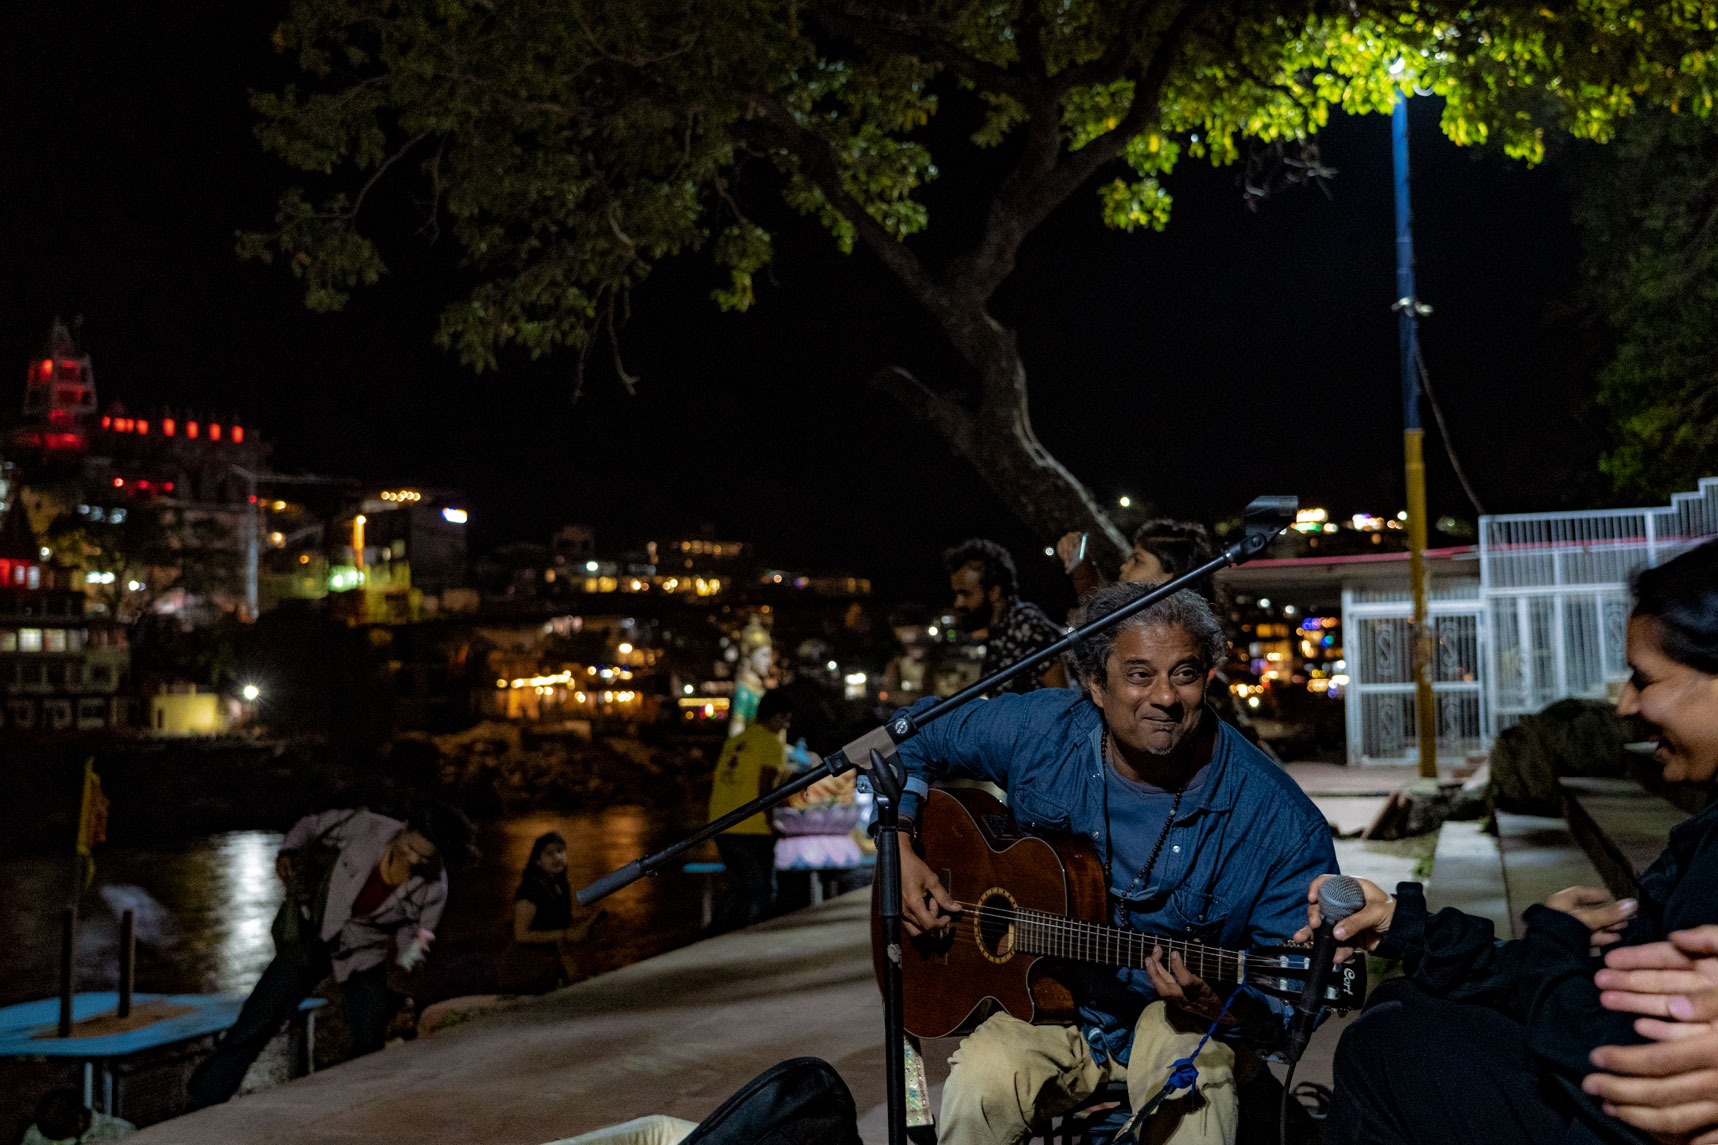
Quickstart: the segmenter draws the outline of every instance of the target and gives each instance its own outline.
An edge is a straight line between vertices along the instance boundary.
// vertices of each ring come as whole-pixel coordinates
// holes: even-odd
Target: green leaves
[[[336,309],[387,269],[372,218],[379,184],[404,184],[387,203],[417,202],[421,216],[402,229],[451,244],[472,284],[443,314],[438,339],[478,369],[494,367],[501,347],[586,350],[614,325],[616,305],[664,259],[703,251],[723,276],[711,298],[725,310],[756,304],[755,278],[772,257],[772,236],[751,218],[767,194],[820,221],[840,252],[864,242],[926,303],[958,285],[924,267],[908,242],[932,224],[922,190],[944,168],[974,164],[974,149],[1018,148],[986,163],[989,201],[971,206],[989,229],[948,265],[982,306],[1031,227],[1113,156],[1132,174],[1098,180],[1097,207],[1106,224],[1125,230],[1168,225],[1173,201],[1163,183],[1186,155],[1220,165],[1237,161],[1245,141],[1308,140],[1336,110],[1378,114],[1415,89],[1444,97],[1444,131],[1459,143],[1495,145],[1529,162],[1542,158],[1548,131],[1605,141],[1643,108],[1664,106],[1705,117],[1713,110],[1718,0],[1581,0],[1559,5],[1398,0],[1332,6],[1286,0],[1185,6],[1129,0],[928,0],[911,6],[868,0],[294,0],[274,40],[302,69],[301,84],[253,96],[261,145],[315,180],[284,193],[271,227],[240,237],[241,255],[286,262],[316,309]],[[951,101],[978,126],[934,155],[926,129]]]
[[[1658,111],[1624,121],[1611,148],[1585,148],[1575,154],[1576,215],[1582,234],[1585,305],[1613,334],[1616,350],[1600,371],[1599,404],[1611,417],[1612,441],[1600,465],[1621,497],[1656,500],[1687,489],[1718,468],[1718,328],[1712,323],[1718,300],[1718,125]]]

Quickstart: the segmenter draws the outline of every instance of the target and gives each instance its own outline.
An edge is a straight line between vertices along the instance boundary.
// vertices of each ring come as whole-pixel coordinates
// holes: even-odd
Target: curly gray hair
[[[1207,667],[1221,666],[1229,655],[1229,645],[1220,621],[1207,600],[1192,590],[1183,589],[1146,608],[1118,625],[1080,642],[1075,653],[1082,681],[1088,683],[1095,679],[1101,682],[1106,678],[1108,662],[1121,631],[1158,626],[1176,626],[1186,632],[1201,650]],[[1156,586],[1122,582],[1108,585],[1088,593],[1070,618],[1075,628],[1107,615],[1136,601],[1153,590]]]

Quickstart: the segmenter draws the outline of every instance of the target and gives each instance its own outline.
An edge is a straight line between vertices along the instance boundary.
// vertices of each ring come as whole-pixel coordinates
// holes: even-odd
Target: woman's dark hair
[[[538,867],[538,863],[543,853],[551,846],[558,844],[565,848],[566,844],[564,837],[560,833],[551,831],[543,834],[534,841],[531,852],[526,864],[524,873],[528,876],[534,872],[542,873]]]
[[[1718,675],[1718,540],[1708,541],[1662,565],[1641,570],[1633,576],[1634,615],[1654,618],[1659,624],[1659,642],[1665,654],[1673,660],[1708,674]]]
[[[772,689],[762,693],[755,714],[755,722],[762,722],[779,715],[792,715],[794,706],[788,696],[778,689]]]
[[[35,1112],[36,1127],[49,1141],[77,1137],[86,1132],[89,1127],[80,1091],[75,1088],[66,1087],[49,1091],[38,1100]]]
[[[1017,574],[1015,564],[1008,550],[996,542],[972,537],[945,551],[942,556],[946,571],[951,575],[970,565],[978,565],[981,586],[987,591],[992,587],[1001,587],[1004,595],[1011,598],[1017,595]]]
[[[1147,520],[1136,529],[1132,538],[1132,544],[1155,556],[1171,580],[1211,560],[1217,555],[1217,549],[1206,529],[1199,523],[1160,517]]]
[[[478,853],[473,841],[474,828],[470,820],[458,809],[444,802],[431,801],[413,807],[406,816],[407,828],[421,835],[435,846],[440,861],[447,868],[457,870],[475,860]]]

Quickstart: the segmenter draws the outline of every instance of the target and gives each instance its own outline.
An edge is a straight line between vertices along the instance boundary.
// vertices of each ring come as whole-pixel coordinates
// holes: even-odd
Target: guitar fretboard
[[[1021,953],[1046,955],[1067,959],[1142,970],[1158,948],[1162,950],[1166,959],[1170,953],[1179,954],[1191,972],[1208,983],[1238,984],[1246,973],[1245,954],[1191,941],[1167,938],[1120,927],[1083,921],[1044,912],[983,905],[974,909],[974,926],[988,930],[993,923],[998,929],[1010,922],[1014,925],[1014,948]]]

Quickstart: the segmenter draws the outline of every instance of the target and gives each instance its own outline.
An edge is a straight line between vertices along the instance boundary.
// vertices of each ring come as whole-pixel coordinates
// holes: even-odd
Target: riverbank
[[[218,833],[251,830],[283,831],[304,814],[334,806],[366,806],[379,810],[400,809],[425,796],[446,799],[478,821],[544,811],[572,813],[625,804],[674,806],[705,791],[718,740],[639,736],[624,728],[590,738],[542,735],[511,725],[482,725],[454,737],[404,737],[375,752],[336,748],[310,739],[263,741],[234,738],[195,740],[95,740],[20,748],[0,776],[0,858],[69,852],[75,832],[83,763],[93,758],[111,807],[108,838],[115,845],[163,845]]]

